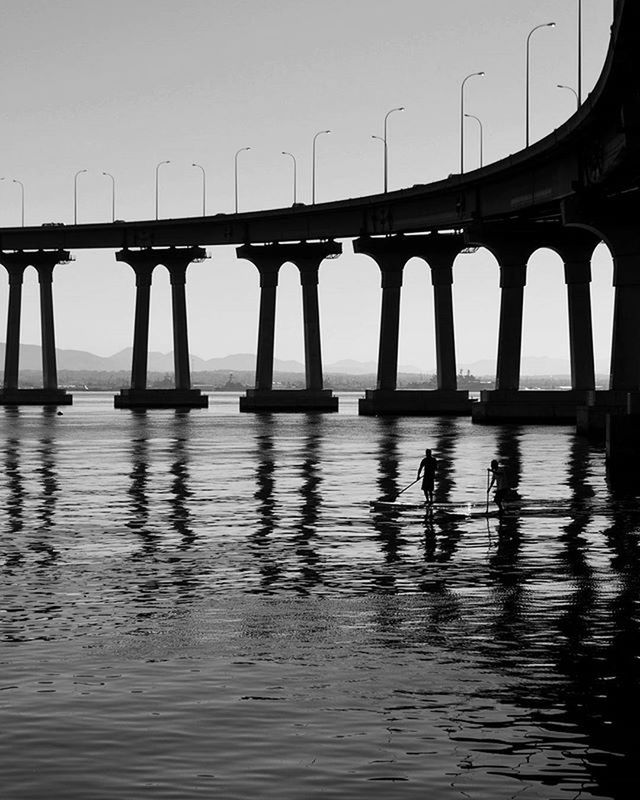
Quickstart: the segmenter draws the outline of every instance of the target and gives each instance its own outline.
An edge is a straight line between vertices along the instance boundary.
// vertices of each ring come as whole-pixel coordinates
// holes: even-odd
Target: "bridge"
[[[0,229],[0,259],[10,275],[4,382],[0,404],[72,402],[57,384],[52,286],[55,266],[71,258],[73,251],[89,248],[109,248],[136,273],[136,294],[131,385],[114,399],[117,407],[204,406],[208,400],[191,387],[186,306],[186,276],[189,263],[206,257],[205,246],[237,244],[237,255],[255,264],[261,287],[255,388],[241,399],[241,411],[337,410],[337,399],[323,387],[318,296],[319,268],[324,259],[340,255],[340,239],[352,239],[355,252],[368,254],[380,267],[382,293],[377,385],[360,403],[361,414],[471,414],[475,422],[522,421],[575,421],[583,430],[603,432],[607,417],[633,417],[640,408],[640,239],[638,232],[640,160],[640,6],[632,0],[616,0],[610,46],[601,75],[592,93],[565,124],[527,149],[483,168],[436,182],[367,197],[256,212],[161,220]],[[452,300],[453,260],[469,246],[487,247],[499,262],[501,291],[496,384],[474,404],[458,389]],[[567,291],[572,389],[558,392],[519,392],[523,306],[528,258],[540,247],[552,248],[563,260]],[[430,266],[434,294],[437,389],[430,391],[398,391],[397,379],[400,300],[404,265],[416,255]],[[306,390],[273,390],[275,315],[279,268],[289,261],[299,270],[302,290]],[[176,389],[151,391],[146,385],[150,292],[153,271],[161,265],[168,270],[171,282]],[[613,255],[615,298],[609,390],[596,392],[590,295],[591,255],[600,241],[604,241]],[[22,281],[26,266],[34,266],[39,277],[42,327],[43,389],[26,391],[17,385]]]

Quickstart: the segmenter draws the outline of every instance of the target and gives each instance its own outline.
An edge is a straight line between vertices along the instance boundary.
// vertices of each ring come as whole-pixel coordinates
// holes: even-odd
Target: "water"
[[[635,798],[637,781],[640,639],[640,512],[634,499],[616,496],[605,483],[604,453],[575,437],[570,427],[473,427],[468,420],[358,419],[355,396],[345,396],[340,415],[239,415],[236,396],[216,395],[210,411],[134,413],[112,409],[112,396],[86,393],[60,416],[40,409],[0,410],[4,468],[0,477],[0,568],[2,581],[0,670],[0,776],[3,798],[292,798],[607,798]],[[390,495],[411,482],[425,446],[433,447],[441,466],[436,501],[484,503],[488,460],[505,457],[523,495],[546,504],[539,514],[498,520],[449,514],[427,519],[417,508],[372,510],[368,501]],[[404,495],[412,504],[421,498],[417,485]]]

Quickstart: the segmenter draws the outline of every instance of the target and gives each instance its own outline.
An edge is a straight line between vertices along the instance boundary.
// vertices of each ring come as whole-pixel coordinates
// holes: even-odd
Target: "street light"
[[[578,89],[577,93],[578,103],[578,108],[581,104],[582,98],[582,0],[578,0],[578,5],[577,36],[578,40],[577,45],[577,61],[578,59],[577,70],[578,73],[577,78]]]
[[[115,222],[115,197],[116,193],[115,188],[115,179],[113,175],[106,172],[102,172],[103,176],[109,177],[111,179],[112,189],[111,196],[112,218],[112,222]]]
[[[471,73],[464,78],[461,83],[460,94],[460,174],[464,174],[464,118],[465,114],[464,109],[464,88],[467,81],[473,77],[485,77],[485,72],[481,71],[479,72]]]
[[[555,27],[556,23],[553,22],[536,25],[528,34],[526,42],[526,146],[529,147],[530,137],[530,116],[529,112],[530,106],[530,40],[533,33],[541,28],[550,27]]]
[[[384,177],[383,186],[385,195],[388,190],[388,145],[387,122],[390,115],[395,112],[404,111],[405,107],[396,107],[387,112],[384,118],[383,133],[383,137],[372,135],[372,138],[380,139],[383,143],[384,163],[383,171]]]
[[[580,99],[578,94],[575,89],[571,87],[566,85],[559,84],[558,83],[557,88],[570,91],[575,97],[577,105],[578,110],[580,106]]]
[[[241,152],[250,150],[252,147],[243,147],[238,150],[235,154],[234,161],[234,175],[235,197],[235,213],[238,214],[238,156]]]
[[[292,159],[293,165],[293,205],[296,205],[297,197],[297,164],[295,156],[291,153],[286,151],[282,151],[282,155],[288,156]]]
[[[156,165],[155,172],[155,219],[158,220],[159,214],[159,170],[162,165],[170,164],[170,160],[165,160],[160,162]]]
[[[87,169],[83,169],[76,172],[74,176],[74,225],[77,224],[77,180],[79,175],[87,172]]]
[[[480,159],[479,163],[481,169],[483,166],[483,125],[481,121],[477,116],[465,113],[465,117],[475,120],[479,126],[479,153]]]
[[[316,173],[316,141],[319,135],[328,134],[332,132],[329,130],[318,131],[313,137],[312,150],[312,204],[315,204],[315,195]]]
[[[194,162],[192,166],[200,169],[202,173],[202,217],[206,216],[206,174],[205,170],[203,166],[199,164]]]
[[[24,184],[20,181],[16,179],[11,179],[13,183],[18,184],[21,188],[21,224],[23,228],[25,224],[25,213]],[[0,181],[3,181],[7,178],[3,177],[0,177]]]

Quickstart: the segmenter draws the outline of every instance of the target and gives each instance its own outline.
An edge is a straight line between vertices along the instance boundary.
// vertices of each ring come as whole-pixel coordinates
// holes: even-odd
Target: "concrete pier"
[[[496,380],[496,390],[481,392],[480,402],[473,406],[472,417],[474,422],[486,424],[508,422],[574,424],[578,417],[578,408],[584,406],[595,388],[595,378],[590,291],[591,272],[590,258],[600,238],[588,230],[565,228],[554,226],[493,226],[470,234],[473,241],[488,247],[500,263],[500,279],[501,297]],[[520,381],[523,310],[528,260],[533,252],[542,247],[556,251],[563,260],[567,299],[572,390],[568,391],[520,391]]]
[[[186,270],[190,263],[206,258],[206,251],[201,247],[169,248],[146,248],[138,250],[127,249],[116,252],[116,260],[129,264],[134,271],[136,280],[136,295],[131,378],[130,388],[121,390],[120,394],[114,397],[114,408],[207,408],[209,398],[198,390],[191,388],[186,301]],[[160,265],[165,266],[170,276],[172,303],[175,389],[147,389],[149,325],[151,288],[154,269]]]
[[[68,262],[72,258],[66,250],[42,251],[32,252],[24,251],[0,252],[0,261],[7,270],[9,278],[9,294],[7,320],[7,329],[3,388],[0,392],[0,405],[43,405],[52,406],[72,404],[73,396],[58,388],[55,337],[53,295],[52,291],[53,271],[57,264]],[[19,388],[19,363],[22,290],[24,271],[29,266],[34,266],[38,275],[40,294],[41,339],[43,382],[42,388],[26,389]]]
[[[453,261],[465,244],[460,235],[425,234],[419,236],[363,237],[354,241],[354,251],[368,255],[377,263],[381,273],[382,296],[377,381],[376,389],[367,391],[364,399],[359,401],[359,415],[467,415],[472,412],[468,392],[457,390],[457,378],[452,294],[453,272]],[[434,298],[434,313],[437,389],[428,391],[398,390],[397,385],[400,306],[403,272],[406,262],[413,257],[421,257],[430,267]]]
[[[334,412],[338,410],[338,398],[333,396],[332,391],[323,388],[320,321],[318,295],[319,266],[325,258],[337,257],[342,251],[342,245],[332,241],[323,242],[261,245],[244,245],[236,249],[238,257],[250,261],[258,270],[260,277],[260,304],[256,366],[255,387],[240,398],[240,412],[292,412],[301,411]],[[299,270],[302,293],[304,350],[305,358],[305,390],[289,390],[273,389],[276,299],[279,269],[286,262],[292,262]]]

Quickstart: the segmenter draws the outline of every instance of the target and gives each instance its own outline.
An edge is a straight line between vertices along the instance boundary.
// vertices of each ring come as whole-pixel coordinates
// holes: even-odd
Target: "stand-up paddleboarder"
[[[496,491],[494,497],[494,501],[498,507],[498,512],[501,516],[504,511],[503,504],[509,490],[509,485],[505,467],[498,462],[495,458],[491,463],[489,471],[491,478],[488,486],[487,495],[495,484]]]
[[[437,462],[430,449],[425,449],[425,456],[421,461],[418,469],[417,478],[419,480],[422,474],[422,490],[424,493],[427,505],[433,505],[433,495]]]

